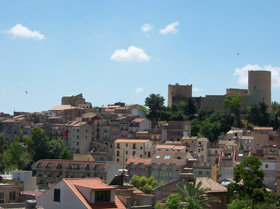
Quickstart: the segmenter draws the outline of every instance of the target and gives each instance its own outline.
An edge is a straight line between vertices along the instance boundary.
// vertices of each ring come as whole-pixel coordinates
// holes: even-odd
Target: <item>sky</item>
[[[163,96],[167,104],[168,84],[193,85],[193,96],[218,95],[224,95],[227,88],[248,88],[247,81],[248,70],[272,70],[272,101],[280,102],[280,1],[276,0],[172,0],[104,0],[100,1],[88,0],[77,1],[69,0],[0,0],[0,98],[0,112],[11,113],[15,111],[25,111],[30,112],[47,110],[61,103],[61,97],[83,93],[84,98],[94,106],[98,106],[121,102],[129,104],[144,104],[146,97],[153,93]]]

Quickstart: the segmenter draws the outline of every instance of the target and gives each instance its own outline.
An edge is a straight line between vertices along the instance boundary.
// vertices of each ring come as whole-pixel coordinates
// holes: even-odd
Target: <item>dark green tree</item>
[[[212,142],[216,142],[220,133],[220,129],[221,125],[219,121],[212,122],[209,117],[202,122],[202,125],[200,131],[201,135],[207,138]]]
[[[64,148],[59,155],[59,159],[72,159],[73,157],[73,156],[70,150],[66,147],[64,147]]]
[[[134,175],[129,182],[129,184],[130,184],[142,191],[146,194],[150,194],[151,190],[157,185],[157,181],[155,180],[154,176],[147,178],[145,176],[139,177],[141,176]]]
[[[145,99],[145,106],[149,107],[149,114],[147,116],[152,122],[154,127],[156,125],[158,128],[158,121],[160,116],[160,112],[165,109],[164,104],[164,97],[163,97],[158,94],[151,94],[150,96]]]
[[[3,163],[5,151],[4,148],[4,144],[5,142],[3,134],[0,134],[0,172],[2,173],[4,170],[4,161]]]
[[[271,115],[273,119],[274,117],[273,124],[274,130],[277,130],[279,128],[278,121],[278,115],[280,111],[280,104],[277,102],[272,102],[271,107]]]
[[[15,137],[12,143],[11,143],[7,152],[3,159],[6,171],[10,171],[14,169],[25,169],[30,162],[31,162],[31,158],[25,147],[20,143],[20,139],[19,137]]]
[[[47,144],[48,150],[48,154],[47,158],[50,159],[58,159],[61,153],[66,146],[65,145],[62,139],[54,139],[50,141]]]
[[[264,177],[264,172],[261,168],[262,163],[259,158],[260,157],[255,156],[251,156],[249,157],[245,157],[241,163],[236,165],[234,168],[234,176],[233,180],[236,182],[234,183],[229,184],[228,189],[230,195],[237,195],[238,200],[239,199],[248,198],[253,201],[252,202],[252,208],[257,203],[263,202],[265,199],[266,192],[266,188],[267,186],[263,183]]]
[[[34,127],[32,130],[31,134],[31,138],[26,138],[24,139],[24,143],[28,146],[28,150],[31,155],[32,155],[33,161],[35,161],[35,162],[41,159],[46,159],[48,156],[48,143],[49,139],[46,135],[45,131],[42,129],[38,127]]]
[[[241,110],[242,100],[242,96],[240,95],[228,95],[227,97],[226,95],[224,102],[224,106],[225,108],[229,108],[230,112],[235,115],[236,126],[238,127],[242,127],[241,119],[240,118]]]
[[[248,121],[254,124],[254,125],[261,126],[269,126],[270,124],[270,117],[268,111],[268,105],[263,102],[259,102],[261,103],[254,104],[249,108],[249,112]]]

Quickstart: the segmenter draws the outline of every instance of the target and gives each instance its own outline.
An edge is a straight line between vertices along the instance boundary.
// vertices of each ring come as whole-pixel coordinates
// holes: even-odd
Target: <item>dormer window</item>
[[[95,191],[95,202],[110,202],[111,192],[110,190],[106,191]]]

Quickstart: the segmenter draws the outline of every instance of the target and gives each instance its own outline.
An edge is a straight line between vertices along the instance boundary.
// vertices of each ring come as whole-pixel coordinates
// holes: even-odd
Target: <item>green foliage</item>
[[[168,196],[165,202],[166,202],[166,208],[169,209],[182,209],[183,207],[181,200],[181,198],[178,194],[174,193],[172,193],[172,194]]]
[[[40,160],[41,159],[46,159],[48,155],[48,142],[49,140],[44,130],[38,127],[34,127],[32,130],[31,135],[31,140],[27,140],[27,142],[28,148],[31,154],[33,154],[33,160],[36,161]]]
[[[235,115],[236,126],[238,127],[242,127],[242,124],[240,118],[240,114],[242,102],[242,96],[240,95],[228,95],[227,97],[226,95],[224,102],[224,106],[225,108],[229,108],[230,112]]]
[[[194,199],[191,197],[187,197],[186,207],[184,208],[189,209],[202,209],[204,208],[200,205],[198,200]]]
[[[129,182],[129,184],[130,184],[142,191],[146,194],[150,194],[151,190],[156,187],[157,182],[154,177],[154,176],[147,178],[145,176],[139,177],[141,176],[134,175]]]
[[[160,116],[160,112],[165,109],[164,104],[164,97],[163,97],[158,94],[151,94],[150,96],[145,99],[145,106],[149,107],[149,114],[146,116],[154,123],[152,124],[158,126],[158,120]]]
[[[268,112],[267,111],[268,107],[266,103],[262,102],[259,103],[255,104],[254,104],[249,108],[248,109],[249,112],[248,121],[254,124],[254,125],[261,126],[269,126],[270,124],[270,116]]]
[[[226,132],[230,129],[232,125],[234,120],[232,116],[228,114],[216,112],[211,108],[205,108],[201,110],[200,110],[197,118],[194,118],[191,122],[191,132],[193,136],[205,137],[209,139],[212,142],[216,142],[216,141],[221,134]]]
[[[262,163],[259,158],[260,157],[255,156],[251,156],[249,157],[245,157],[241,163],[235,166],[234,171],[234,176],[233,180],[236,182],[234,183],[229,184],[228,189],[230,195],[238,195],[238,198],[241,199],[247,197],[253,201],[253,205],[255,203],[259,203],[264,201],[266,193],[266,189],[265,191],[266,186],[263,182],[264,176],[264,172],[261,168]]]
[[[154,207],[154,209],[164,209],[164,207],[162,205],[158,204],[157,203]]]
[[[62,139],[56,139],[52,140],[47,143],[48,151],[48,157],[46,158],[51,159],[58,159],[61,153],[65,147],[65,145]]]
[[[66,147],[64,147],[64,148],[59,155],[58,159],[59,158],[60,159],[72,159],[73,157],[73,156],[70,150]]]
[[[15,137],[13,141],[10,145],[8,150],[3,160],[5,166],[5,170],[8,171],[10,171],[16,169],[24,169],[30,164],[31,160],[31,158],[25,147],[20,143],[20,139],[19,137]]]
[[[209,207],[210,207],[209,203],[212,202],[220,202],[220,200],[211,196],[210,196],[205,192],[209,190],[201,187],[202,183],[203,182],[196,183],[196,179],[195,178],[193,182],[183,181],[185,182],[181,184],[177,184],[178,189],[175,191],[180,197],[182,202],[186,202],[186,203],[191,200],[196,200],[191,203],[188,203],[192,205],[195,204],[199,209],[199,206],[204,207],[202,208]]]
[[[4,161],[3,163],[5,151],[4,150],[4,146],[5,142],[3,134],[0,134],[0,172],[2,173],[4,169]]]
[[[252,203],[248,200],[236,199],[234,200],[229,204],[227,206],[228,209],[251,209],[251,207]]]

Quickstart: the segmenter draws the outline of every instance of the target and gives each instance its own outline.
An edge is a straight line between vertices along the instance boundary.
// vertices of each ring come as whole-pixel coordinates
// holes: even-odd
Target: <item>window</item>
[[[9,195],[9,199],[11,200],[15,200],[16,198],[16,192],[10,192]]]
[[[128,143],[126,143],[126,147],[128,147]]]
[[[4,192],[0,192],[0,203],[5,203],[5,201],[4,196],[5,198]]]
[[[121,148],[120,147],[120,144],[118,142],[117,144],[117,149]]]
[[[268,168],[268,164],[266,164],[265,167]]]
[[[79,129],[77,129],[77,132],[79,132]]]
[[[202,171],[199,171],[199,175],[202,175]]]
[[[156,159],[160,158],[159,154],[158,156],[157,154]]]
[[[133,144],[133,149],[136,149],[136,144]]]
[[[95,202],[110,202],[110,195],[111,197],[110,191],[95,191]]]
[[[140,149],[142,150],[143,149],[141,145]]]
[[[77,142],[77,145],[79,145],[79,142]]]
[[[120,152],[118,150],[117,152],[117,156],[120,156]]]
[[[170,159],[170,156],[165,156],[164,159]]]
[[[54,189],[54,201],[56,202],[60,202],[60,189]]]
[[[128,153],[128,151],[126,151],[126,156]]]
[[[134,156],[136,153],[134,150],[132,155]]]
[[[149,150],[148,155],[148,157],[151,157],[151,152]]]

